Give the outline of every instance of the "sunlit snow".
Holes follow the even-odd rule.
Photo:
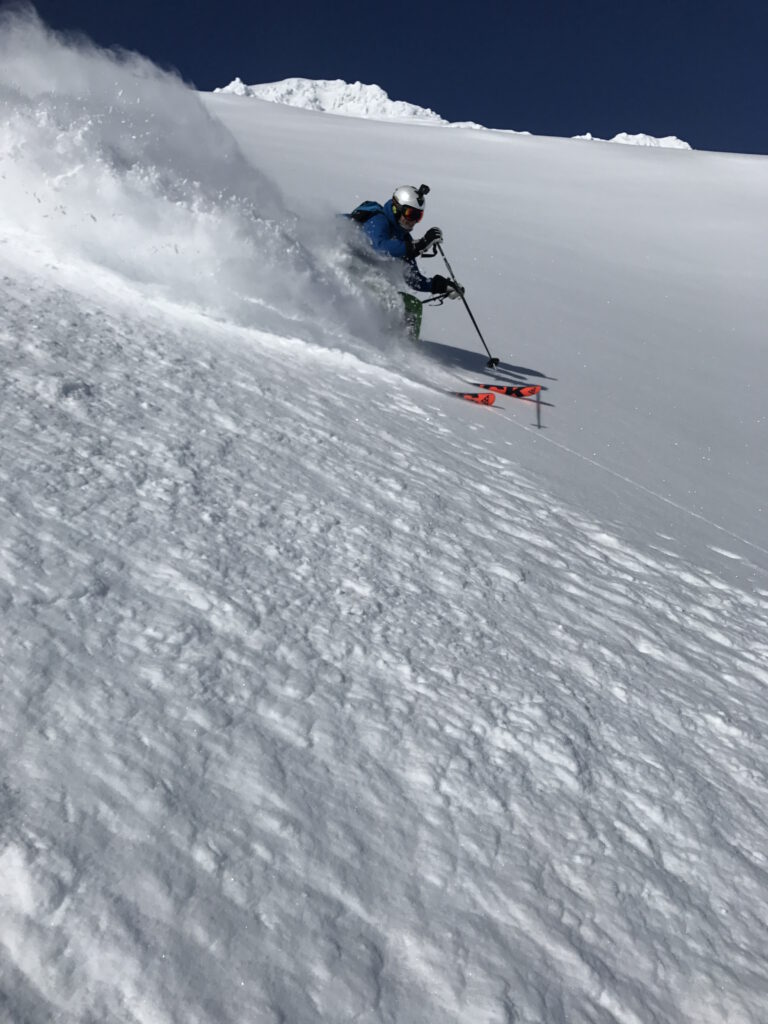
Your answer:
[[[342,80],[312,80],[304,78],[291,78],[276,82],[246,86],[239,77],[226,86],[214,92],[250,98],[328,113],[379,120],[392,120],[455,127],[483,128],[475,122],[449,122],[430,109],[399,100],[391,100],[386,92],[378,85],[369,85],[358,82],[348,83]],[[575,138],[589,141],[608,141],[622,144],[668,148],[690,149],[689,144],[673,136],[657,138],[644,133],[634,134],[620,132],[609,140],[594,139],[590,132]],[[530,134],[527,132],[515,132],[515,134]]]
[[[658,138],[644,133],[632,134],[621,132],[609,140],[596,139],[589,133],[574,138],[589,141],[608,141],[627,145],[679,149],[691,149],[690,145],[674,136],[669,136]]]
[[[2,345],[0,839],[0,1019],[17,1024],[345,1024],[475,1024],[764,1024],[767,999],[768,591],[765,230],[768,194],[766,158],[615,146],[345,117],[222,93],[201,96],[144,60],[57,39],[35,21],[5,17],[0,26],[0,338]],[[421,181],[431,185],[425,224],[443,227],[446,251],[500,367],[495,379],[461,302],[427,309],[419,348],[404,340],[366,287],[338,212]],[[492,379],[544,385],[542,404],[500,398],[492,409],[469,406],[445,392]]]
[[[349,83],[342,80],[311,80],[304,78],[292,78],[276,82],[248,86],[237,78],[227,86],[216,91],[314,110],[353,116],[381,119],[402,119],[447,124],[445,120],[433,111],[401,100],[391,100],[386,92],[379,86],[357,82]]]

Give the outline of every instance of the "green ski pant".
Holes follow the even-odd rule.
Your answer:
[[[399,292],[403,300],[404,310],[404,317],[407,330],[412,341],[419,341],[423,311],[423,306],[420,300],[408,293]]]

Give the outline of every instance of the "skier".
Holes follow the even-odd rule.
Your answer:
[[[429,228],[422,238],[414,240],[410,234],[423,217],[426,194],[431,190],[423,183],[418,189],[413,186],[400,186],[395,189],[391,198],[383,204],[366,200],[347,216],[358,224],[374,251],[383,256],[404,261],[404,281],[412,289],[454,299],[459,298],[464,290],[457,282],[438,274],[431,277],[424,276],[416,265],[416,258],[441,242],[444,237],[439,227]],[[405,309],[406,322],[412,336],[418,339],[423,303],[413,295],[401,291]]]

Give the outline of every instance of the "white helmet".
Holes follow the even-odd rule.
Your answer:
[[[395,214],[398,218],[403,217],[414,224],[419,222],[422,218],[425,206],[425,198],[430,190],[429,186],[422,184],[418,189],[414,186],[407,185],[397,187],[393,194],[393,205]]]

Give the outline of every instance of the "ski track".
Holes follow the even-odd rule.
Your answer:
[[[47,285],[3,278],[2,529],[0,604],[4,612],[0,888],[6,918],[0,934],[1,1011],[16,1022],[446,1021],[759,1024],[768,998],[766,975],[766,603],[663,551],[640,553],[527,481],[487,435],[481,411],[403,381],[381,387],[381,371],[313,356],[296,359],[288,387],[279,343],[187,315],[102,304]]]
[[[768,554],[768,549],[734,533],[718,523],[714,522],[701,514],[665,496],[581,453],[568,446],[544,435],[540,440],[597,469],[650,496],[657,501],[663,503],[727,536],[748,548],[763,554]],[[741,561],[742,555],[714,545],[709,545],[711,551],[733,561]],[[515,425],[529,432],[538,428],[519,423]]]

